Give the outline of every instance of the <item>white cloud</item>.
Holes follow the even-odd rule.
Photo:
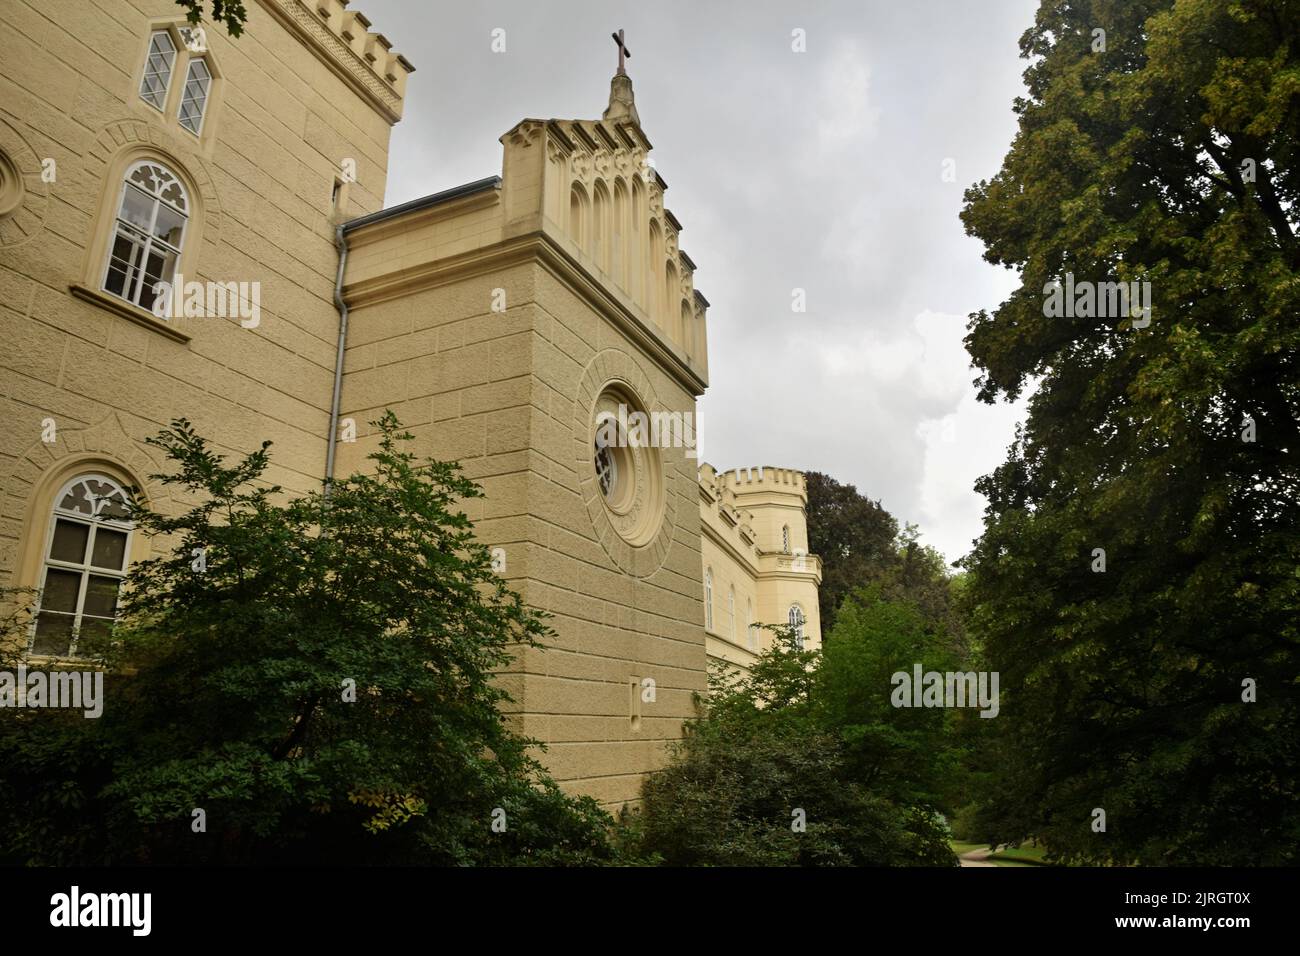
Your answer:
[[[1028,398],[1024,396],[1014,404],[990,406],[980,402],[968,391],[952,414],[923,421],[917,430],[924,442],[924,462],[917,521],[921,527],[923,540],[954,560],[970,550],[971,542],[981,534],[984,499],[973,492],[973,485],[978,478],[991,472],[1005,459],[1005,452],[1014,437],[1015,424],[1025,416]]]

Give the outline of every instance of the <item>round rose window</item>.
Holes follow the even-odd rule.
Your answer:
[[[659,532],[664,510],[664,485],[660,450],[655,446],[652,420],[631,390],[620,383],[611,383],[602,392],[596,403],[591,420],[591,465],[602,500],[612,526],[624,540],[635,547],[649,543]]]

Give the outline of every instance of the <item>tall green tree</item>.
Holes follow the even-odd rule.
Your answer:
[[[968,561],[972,629],[1001,675],[1004,701],[997,724],[1001,789],[984,807],[985,837],[1004,840],[1039,834],[1064,858],[1151,863],[1300,863],[1300,630],[1300,364],[1300,2],[1288,0],[1045,0],[1021,41],[1027,93],[1014,104],[1020,128],[997,176],[968,190],[963,220],[993,262],[1020,272],[1020,286],[995,310],[972,315],[966,344],[980,371],[979,397],[988,403],[1032,390],[1027,419],[1005,463],[977,485],[988,500],[984,535]],[[1068,273],[1072,282],[1150,282],[1150,316],[1063,317],[1044,302]],[[1093,827],[1097,809],[1107,814],[1104,833]]]
[[[890,604],[872,594],[849,600],[826,653],[801,649],[788,626],[767,626],[777,637],[743,675],[721,666],[712,669],[706,714],[687,725],[683,740],[673,746],[671,763],[644,783],[642,811],[635,828],[643,855],[655,854],[668,865],[928,865],[956,865],[933,799],[937,769],[949,751],[943,739],[944,715],[938,711],[901,710],[890,706],[890,670],[895,660],[932,662],[931,639],[914,608]]]
[[[956,605],[952,577],[942,556],[933,548],[921,543],[918,529],[910,523],[900,529],[898,521],[877,501],[864,496],[857,488],[821,473],[811,472],[806,475],[808,495],[807,516],[810,551],[821,558],[823,575],[818,597],[823,635],[832,634],[841,605],[855,590],[876,586],[885,599],[916,606],[930,630],[945,633],[958,649],[964,644],[964,626]]]
[[[901,672],[912,677],[914,665],[921,665],[922,672],[964,670],[945,635],[930,628],[914,604],[886,599],[878,585],[855,592],[842,603],[835,628],[826,643],[813,694],[818,723],[836,730],[843,741],[853,777],[877,793],[901,804],[956,809],[951,796],[959,786],[962,773],[954,728],[967,714],[956,709],[893,706],[893,675]]]
[[[854,485],[843,483],[823,473],[807,472],[806,479],[808,497],[806,511],[810,552],[821,557],[823,574],[819,594],[819,610],[824,634],[832,631],[836,613],[845,596],[855,589],[864,585],[895,559],[895,540],[899,531],[898,522],[880,503],[861,494]]]

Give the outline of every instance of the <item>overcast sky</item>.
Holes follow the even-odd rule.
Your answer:
[[[611,31],[625,29],[638,111],[658,170],[670,186],[664,202],[683,223],[681,246],[698,265],[694,285],[709,299],[710,388],[699,404],[701,457],[720,468],[766,464],[822,471],[878,500],[952,560],[964,554],[980,531],[984,503],[972,483],[1002,460],[1023,407],[977,404],[963,340],[967,314],[999,304],[1014,286],[1014,275],[982,261],[982,243],[966,237],[958,217],[964,187],[995,173],[1015,131],[1011,100],[1023,90],[1017,40],[1032,21],[1038,0],[857,0],[853,2],[670,0],[637,3],[534,1],[451,4],[417,0],[360,0],[354,3],[416,68],[407,90],[404,118],[393,133],[386,206],[501,172],[500,136],[523,117],[599,118],[617,62]],[[790,309],[795,287],[806,290],[807,313]],[[806,31],[806,53],[791,51],[794,29]],[[505,30],[505,53],[492,53],[492,31]],[[952,160],[956,182],[943,181],[944,160]]]

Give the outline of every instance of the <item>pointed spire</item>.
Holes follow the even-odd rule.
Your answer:
[[[625,58],[630,58],[631,54],[624,43],[624,31],[621,29],[611,35],[618,47],[619,55],[618,69],[611,81],[609,105],[602,115],[603,120],[618,122],[631,122],[639,127],[640,123],[634,100],[632,82],[625,69]]]
[[[626,74],[617,74],[612,78],[609,105],[602,115],[603,120],[618,122],[631,122],[639,126],[640,122],[638,113],[636,109],[631,78]]]

